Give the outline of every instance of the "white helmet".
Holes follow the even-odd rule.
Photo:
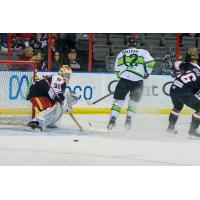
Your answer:
[[[70,66],[66,65],[62,65],[59,70],[58,73],[61,77],[62,75],[62,77],[64,80],[66,84],[68,84],[72,73],[72,70]]]

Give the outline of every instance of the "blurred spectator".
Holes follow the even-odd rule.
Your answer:
[[[40,70],[46,70],[47,69],[43,59],[43,55],[41,51],[37,51],[33,57],[32,56],[31,60],[37,62],[37,69]]]
[[[31,46],[35,49],[45,49],[43,48],[47,47],[47,35],[44,33],[36,33],[34,34],[33,34],[30,42],[30,46]]]
[[[61,33],[59,34],[60,44],[61,52],[63,52],[67,50],[68,49],[75,49],[76,47],[76,34],[74,33]]]
[[[53,34],[52,35],[52,55],[56,52],[60,52],[60,48],[61,50],[59,40],[57,39],[57,35]],[[43,52],[44,52],[44,59],[46,63],[48,60],[48,48],[49,47],[45,48]],[[48,46],[49,44],[49,39],[48,41]]]
[[[74,33],[70,33],[66,34],[66,41],[67,49],[75,49],[76,47],[76,34]]]
[[[15,34],[13,33],[11,37],[12,38],[11,43],[11,48],[15,51],[22,51],[25,47],[29,46],[29,42],[27,42],[27,40],[22,39],[24,38],[19,37],[19,34]],[[3,51],[7,51],[8,45],[8,35],[2,34],[1,39],[1,44],[3,48]],[[30,41],[30,38],[29,39]]]
[[[58,71],[60,67],[62,64],[61,57],[59,52],[55,52],[53,55],[52,64],[52,70],[54,71]]]
[[[16,51],[24,51],[22,50],[26,47],[23,40],[19,37],[18,38],[16,34],[12,34],[12,39],[11,48],[15,50]]]
[[[52,52],[55,53],[57,51],[59,51],[59,46],[58,41],[56,36],[52,36]]]
[[[23,38],[19,35],[21,34],[15,34],[13,33],[11,37],[12,38],[11,43],[11,48],[15,50],[13,51],[22,51],[25,47],[29,46],[29,41],[27,41],[31,39],[29,38]],[[3,47],[2,49],[3,51],[7,51],[8,45],[8,34],[1,34],[0,39],[1,46]]]
[[[76,72],[76,70],[80,71],[81,69],[81,67],[78,61],[77,60],[77,54],[75,49],[70,49],[72,50],[68,51],[67,55],[67,59],[64,64],[69,65],[70,65],[73,71],[75,70]]]
[[[0,36],[0,50],[4,52],[8,51],[7,50],[8,36],[8,34],[6,33],[1,33]]]
[[[17,33],[16,36],[22,39],[30,39],[32,37],[33,33]]]
[[[19,57],[19,60],[24,60],[24,61],[28,60],[32,60],[31,59],[33,56],[33,48],[31,47],[26,47],[24,50],[23,54]]]
[[[32,37],[33,33],[18,33],[17,32],[16,37],[21,40],[24,46],[24,48],[30,46],[30,41]]]

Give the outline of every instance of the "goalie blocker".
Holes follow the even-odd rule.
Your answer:
[[[56,127],[56,124],[58,121],[62,116],[64,111],[70,112],[73,104],[77,103],[78,99],[75,94],[65,92],[66,84],[68,84],[72,73],[72,71],[70,67],[66,65],[64,65],[60,67],[60,69],[57,75],[48,76],[44,77],[41,79],[36,81],[31,85],[27,99],[28,100],[32,103],[33,107],[38,109],[39,113],[39,114],[27,124],[28,128],[26,129],[31,130],[41,130],[41,131],[46,129],[46,127]]]

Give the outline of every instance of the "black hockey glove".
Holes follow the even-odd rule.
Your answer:
[[[62,103],[62,102],[65,98],[63,94],[61,93],[59,93],[55,95],[54,100],[56,102]]]

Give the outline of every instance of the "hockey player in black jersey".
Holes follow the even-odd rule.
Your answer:
[[[179,61],[175,63],[175,68],[174,70],[176,77],[170,89],[170,96],[174,107],[170,113],[169,118],[169,123],[167,131],[170,132],[176,132],[175,130],[175,126],[179,116],[179,114],[182,109],[184,105],[184,104],[196,111],[195,112],[192,116],[192,119],[188,133],[190,135],[192,135],[200,137],[200,133],[197,132],[200,122],[200,96],[199,98],[198,93],[200,90],[200,67],[197,63],[198,57],[198,50],[195,48],[190,48],[188,51],[188,56],[186,62],[179,62]]]

